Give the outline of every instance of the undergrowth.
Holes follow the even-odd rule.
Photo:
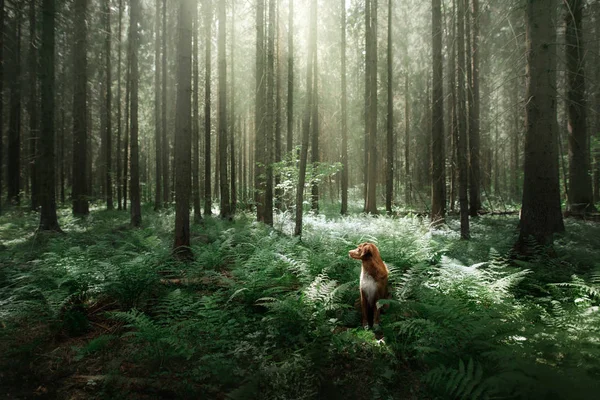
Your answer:
[[[528,260],[515,259],[510,250],[516,236],[514,217],[484,217],[472,224],[473,240],[459,241],[458,222],[451,219],[443,229],[432,230],[419,217],[326,217],[330,213],[306,215],[303,240],[289,236],[293,226],[290,214],[278,214],[273,229],[254,222],[251,215],[240,214],[232,222],[207,217],[192,230],[193,262],[175,263],[170,254],[173,212],[145,210],[144,229],[129,229],[127,213],[95,210],[84,221],[70,217],[67,209],[60,212],[65,235],[35,234],[37,215],[16,211],[0,218],[0,390],[16,397],[50,396],[61,398],[140,398],[149,397],[254,399],[329,398],[360,399],[547,399],[593,398],[600,387],[600,273],[598,241],[600,229],[592,223],[567,221],[568,233],[556,240],[557,257],[549,258],[543,250]],[[360,263],[348,257],[348,251],[362,241],[375,241],[389,267],[392,298],[379,330],[364,330],[360,325],[360,308],[357,301]]]

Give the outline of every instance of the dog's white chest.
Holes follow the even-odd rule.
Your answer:
[[[376,295],[377,289],[377,283],[374,278],[363,269],[361,272],[360,281],[360,288],[366,297],[369,304],[373,304]]]

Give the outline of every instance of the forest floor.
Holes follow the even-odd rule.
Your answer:
[[[525,261],[510,253],[518,233],[516,216],[484,216],[472,221],[472,240],[460,241],[458,221],[450,218],[447,226],[433,231],[419,216],[398,217],[337,216],[334,205],[320,213],[306,215],[302,241],[289,235],[293,227],[290,213],[277,214],[274,230],[254,222],[252,215],[240,213],[232,222],[209,217],[192,227],[193,262],[179,263],[171,257],[174,212],[144,209],[143,229],[130,229],[128,212],[94,209],[86,219],[74,219],[66,208],[59,213],[64,234],[35,233],[39,215],[15,209],[0,217],[0,391],[4,398],[59,398],[63,399],[128,398],[296,399],[300,398],[387,399],[513,398],[518,399],[585,399],[594,397],[600,388],[600,224],[567,219],[567,232],[556,239],[552,259],[544,249]],[[361,328],[357,294],[360,263],[348,257],[348,251],[364,240],[376,242],[389,268],[393,298],[377,332]]]

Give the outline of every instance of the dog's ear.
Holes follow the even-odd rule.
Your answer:
[[[361,258],[365,258],[370,256],[373,254],[372,245],[369,243],[364,243],[360,245]]]

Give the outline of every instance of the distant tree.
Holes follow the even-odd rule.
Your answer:
[[[281,68],[282,67],[280,37],[281,37],[280,26],[280,2],[277,0],[276,10],[275,35],[276,39],[275,50],[275,89],[274,143],[274,157],[273,162],[278,163],[282,161],[282,92],[281,94],[282,88],[281,78],[282,73]],[[283,207],[283,190],[278,186],[281,182],[281,174],[278,173],[275,177],[275,207],[280,211]]]
[[[470,163],[469,174],[470,216],[477,216],[478,212],[481,208],[481,192],[480,185],[481,181],[480,152],[480,104],[479,81],[479,0],[471,0],[471,9],[472,25],[472,35],[471,46],[468,70],[470,78],[469,81],[469,125],[469,149]],[[471,20],[468,16],[466,20]]]
[[[175,142],[175,190],[176,210],[174,251],[177,258],[188,259],[192,257],[192,252],[190,246],[190,198],[191,176],[191,103],[192,79],[191,72],[192,50],[192,26],[194,3],[188,0],[179,0],[178,27],[179,33],[177,43],[177,88]]]
[[[55,162],[55,145],[54,141],[55,131],[55,16],[55,0],[43,0],[42,7],[42,26],[41,59],[42,63],[41,78],[41,110],[42,130],[39,139],[39,167],[40,188],[39,197],[41,208],[39,230],[61,231],[58,222],[56,209]]]
[[[377,14],[378,4],[377,0],[366,0],[365,4],[366,46],[365,72],[366,98],[366,119],[365,123],[366,129],[366,144],[367,158],[366,163],[367,179],[365,183],[366,189],[365,213],[378,214],[376,203],[377,169],[377,95],[378,91],[377,85]]]
[[[122,203],[122,160],[121,153],[122,155],[121,146],[122,124],[122,88],[121,90],[122,78],[121,72],[122,64],[122,31],[123,9],[123,0],[119,0],[118,33],[118,43],[117,50],[118,54],[117,69],[117,125],[116,162],[116,170],[117,192],[117,206],[120,211],[123,208]]]
[[[265,164],[266,154],[265,130],[268,129],[266,118],[266,102],[265,65],[266,61],[264,21],[264,14],[265,0],[256,0],[256,64],[255,77],[256,81],[255,119],[255,127],[254,186],[255,190],[254,197],[257,213],[257,221],[265,221],[266,168]]]
[[[348,211],[348,192],[349,178],[348,139],[347,92],[346,49],[347,45],[346,41],[346,0],[341,0],[341,80],[341,122],[342,144],[342,157],[341,194],[341,214],[346,215]]]
[[[553,244],[553,233],[565,231],[561,211],[558,158],[558,137],[556,117],[556,28],[553,22],[556,11],[553,3],[527,0],[526,17],[526,55],[527,59],[526,82],[526,126],[523,199],[521,213],[520,234],[515,248],[521,252],[527,252],[527,238],[532,237],[541,245]]]
[[[138,141],[139,123],[138,111],[139,109],[139,76],[138,55],[140,44],[138,26],[139,28],[141,9],[140,0],[131,0],[130,19],[130,34],[129,39],[131,43],[130,50],[131,85],[130,92],[131,99],[130,122],[130,136],[131,167],[130,196],[131,200],[130,217],[130,222],[132,226],[139,227],[142,221],[141,208],[140,184],[139,145]]]
[[[431,139],[431,175],[432,179],[431,192],[432,193],[431,218],[432,223],[438,223],[444,220],[445,216],[446,198],[445,144],[444,129],[444,112],[443,107],[444,103],[443,82],[442,36],[443,32],[441,5],[441,0],[432,0],[432,63],[433,67],[432,96],[432,112],[431,122],[432,126]]]
[[[289,4],[288,17],[288,63],[287,94],[287,131],[286,150],[290,154],[293,149],[293,136],[294,114],[294,109],[293,105],[294,97],[294,26],[294,0],[290,0]]]
[[[457,114],[457,124],[458,128],[457,145],[458,173],[459,197],[460,218],[461,226],[461,239],[470,239],[468,199],[468,155],[467,144],[468,138],[465,89],[466,89],[465,82],[466,69],[465,60],[465,27],[466,2],[469,0],[458,0],[457,15],[457,54],[458,60],[457,67],[458,71]]]
[[[88,0],[74,0],[73,8],[74,22],[74,29],[73,36],[74,40],[73,59],[74,82],[73,95],[73,158],[72,185],[73,215],[78,216],[84,216],[89,214],[86,171],[88,162],[88,118],[87,95],[87,16]]]
[[[199,223],[202,219],[202,215],[200,201],[200,152],[199,103],[199,28],[198,1],[194,0],[193,29],[193,69],[192,73],[193,77],[193,94],[192,117],[192,179],[194,222]]]
[[[313,169],[316,167],[320,159],[319,154],[319,140],[320,132],[319,109],[319,78],[318,59],[317,50],[313,54],[313,66],[314,70],[313,75],[313,88],[312,92],[313,100],[312,106],[311,141],[311,162]],[[319,188],[318,183],[315,179],[312,184],[311,189],[311,210],[318,211],[319,207]]]
[[[156,12],[155,19],[155,46],[154,50],[155,54],[154,77],[154,124],[155,136],[154,140],[155,144],[155,164],[156,186],[154,203],[154,211],[161,209],[163,204],[162,177],[162,149],[161,115],[161,72],[160,53],[161,49],[160,42],[160,8],[161,0],[156,0],[155,5]]]
[[[231,218],[230,190],[227,167],[228,163],[228,139],[227,104],[227,79],[226,38],[226,0],[219,0],[218,7],[218,69],[219,75],[218,79],[219,103],[218,113],[219,135],[219,146],[220,190],[220,216],[223,218]]]
[[[406,206],[411,205],[412,201],[412,183],[410,165],[410,142],[411,138],[410,131],[410,101],[409,82],[408,71],[406,71],[405,78],[404,92],[405,98],[405,108],[404,112],[405,116],[405,147],[404,151],[405,165],[405,202]]]
[[[12,26],[12,36],[10,39],[10,48],[12,55],[9,72],[11,77],[10,82],[10,94],[9,117],[8,136],[7,181],[8,202],[16,205],[20,204],[21,174],[21,103],[22,99],[21,88],[21,11],[19,4],[15,4]]]
[[[388,0],[388,13],[387,36],[387,122],[386,149],[387,153],[386,158],[386,212],[392,213],[392,206],[394,190],[394,159],[395,147],[394,124],[393,85],[393,68],[392,49],[393,45],[392,40],[392,0]],[[440,25],[441,28],[441,20]]]
[[[299,177],[296,195],[296,207],[294,236],[301,236],[302,232],[304,189],[306,178],[306,173],[308,154],[308,150],[310,131],[311,114],[313,109],[313,96],[311,92],[314,87],[313,82],[313,75],[314,71],[313,64],[314,57],[313,53],[316,52],[317,32],[317,0],[312,0],[310,11],[310,24],[306,72],[308,92],[306,98],[306,107],[303,119],[299,171]]]
[[[211,174],[211,57],[212,35],[212,0],[205,0],[205,9],[204,13],[205,19],[205,101],[204,114],[205,152],[204,194],[205,198],[204,211],[205,215],[212,215],[212,209]]]
[[[2,179],[4,174],[3,163],[3,156],[4,152],[3,139],[4,113],[4,97],[3,93],[4,85],[4,35],[5,17],[4,0],[0,0],[0,216],[2,213]]]
[[[582,27],[583,0],[563,0],[566,8],[565,17],[565,26],[566,52],[568,117],[569,169],[568,202],[570,211],[576,213],[583,213],[596,211],[593,200],[591,173],[589,135],[587,125],[587,111],[585,87],[585,54],[584,35]]]
[[[594,201],[596,202],[600,202],[600,146],[596,145],[594,153],[593,185]],[[595,30],[596,54],[594,66],[600,65],[600,2],[596,2],[592,8],[593,12]],[[594,68],[595,72],[594,79],[596,83],[594,97],[593,99],[595,110],[600,110],[600,68]],[[594,136],[598,143],[600,143],[600,112],[596,112],[594,119]]]
[[[162,88],[161,93],[162,97],[161,101],[162,111],[161,119],[162,125],[161,129],[162,135],[161,146],[162,144],[162,176],[163,202],[166,207],[170,200],[169,171],[169,143],[167,133],[167,73],[168,75],[167,65],[167,0],[163,0],[162,5],[162,63],[161,67],[162,75]]]
[[[110,0],[105,0],[105,7],[104,11],[105,17],[105,32],[106,36],[105,40],[106,96],[106,129],[105,136],[106,144],[105,165],[106,170],[105,175],[106,195],[107,209],[111,211],[114,207],[113,202],[112,177],[112,91],[112,60],[111,51],[112,47],[111,18],[111,9]]]
[[[39,134],[39,120],[38,111],[39,105],[38,100],[38,40],[37,29],[36,6],[36,0],[30,0],[29,5],[29,51],[28,56],[29,78],[29,93],[30,95],[28,107],[29,111],[29,128],[30,132],[29,141],[29,160],[31,188],[31,208],[37,211],[39,204],[39,189],[38,170],[37,166],[39,161],[38,158],[37,146]]]

